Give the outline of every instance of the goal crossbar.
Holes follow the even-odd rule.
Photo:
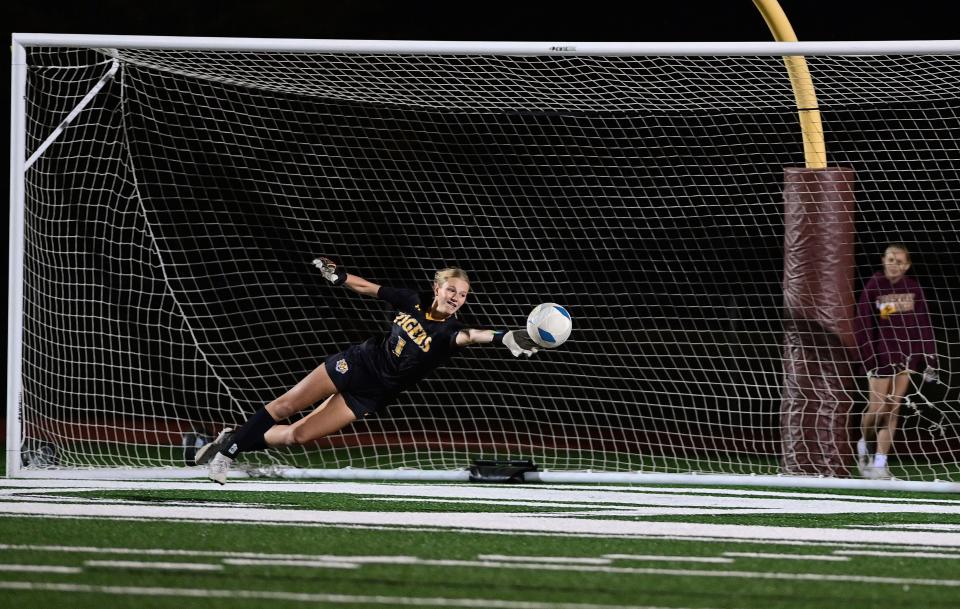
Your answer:
[[[317,53],[499,55],[668,56],[738,56],[840,55],[951,54],[960,50],[960,40],[826,41],[780,42],[776,41],[724,42],[580,42],[550,41],[438,41],[319,39],[198,37],[14,33],[13,45],[92,48],[137,48],[163,50],[258,51]]]

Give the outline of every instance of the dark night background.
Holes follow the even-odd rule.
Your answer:
[[[539,263],[535,256],[521,269],[489,261],[492,252],[481,245],[466,253],[479,277],[478,284],[492,294],[503,294],[538,281],[564,297],[573,311],[590,309],[581,339],[592,330],[614,343],[612,360],[591,359],[596,344],[574,345],[528,373],[515,373],[515,364],[485,353],[474,356],[478,372],[462,365],[440,374],[438,383],[466,382],[466,391],[482,393],[495,378],[536,387],[535,405],[545,418],[527,426],[519,401],[533,399],[521,391],[500,386],[486,398],[469,397],[470,415],[504,420],[507,447],[523,445],[527,433],[544,434],[557,448],[571,448],[563,438],[572,435],[567,426],[586,428],[623,427],[623,436],[584,441],[583,450],[621,449],[632,442],[684,444],[696,433],[725,438],[707,449],[728,450],[749,454],[770,452],[776,437],[767,433],[731,435],[728,428],[774,430],[777,421],[747,404],[741,413],[729,410],[744,401],[733,386],[725,396],[698,395],[696,388],[686,397],[695,403],[675,411],[669,396],[683,392],[685,379],[655,377],[661,370],[676,370],[674,376],[683,376],[686,360],[743,358],[746,369],[755,358],[768,362],[739,378],[746,384],[769,384],[778,372],[774,369],[778,320],[777,276],[763,278],[766,283],[740,300],[724,301],[723,323],[692,329],[712,338],[719,334],[763,335],[767,338],[739,343],[739,350],[729,351],[722,345],[709,352],[656,345],[657,337],[666,345],[681,341],[690,328],[663,326],[652,334],[610,333],[608,329],[591,328],[589,319],[612,320],[633,314],[631,298],[613,295],[599,303],[590,301],[606,289],[603,273],[621,273],[636,261],[607,253],[581,264],[589,247],[568,246],[576,240],[622,239],[624,243],[650,243],[650,236],[628,226],[609,226],[609,234],[559,230],[558,242],[539,246],[559,262]],[[721,41],[770,40],[770,32],[751,1],[636,4],[628,9],[615,2],[570,3],[554,2],[460,4],[375,2],[349,3],[174,2],[145,6],[113,2],[57,4],[43,3],[5,7],[9,32],[23,32],[358,39],[602,41]],[[316,357],[316,345],[323,345],[322,351],[363,338],[380,312],[340,294],[332,302],[323,287],[309,287],[309,273],[295,267],[311,236],[291,233],[283,219],[257,215],[260,208],[256,188],[264,182],[253,177],[215,174],[225,159],[218,159],[218,148],[193,150],[202,169],[189,183],[193,198],[212,201],[211,214],[220,195],[263,232],[249,235],[244,228],[230,238],[243,240],[243,248],[268,250],[277,241],[289,240],[290,247],[262,256],[272,263],[235,262],[220,242],[211,246],[209,259],[173,258],[182,268],[206,269],[174,280],[177,292],[229,294],[238,288],[215,277],[219,273],[272,277],[291,288],[286,297],[293,300],[306,294],[317,304],[299,311],[305,316],[333,320],[337,330],[305,328],[296,315],[264,324],[257,357],[233,370],[237,383],[231,398],[252,406],[297,378],[302,372],[282,365],[272,371],[271,361]],[[866,2],[781,1],[800,40],[958,39],[956,3],[938,2],[881,5]],[[751,282],[753,256],[774,260],[778,235],[762,235],[756,252],[735,253],[736,246],[717,245],[710,240],[750,240],[754,235],[733,227],[720,228],[688,219],[661,218],[663,258],[679,261],[686,275],[625,282],[619,289],[628,295],[661,284],[665,294],[673,284],[702,283],[722,272],[742,273],[733,282]],[[385,283],[394,278],[402,284],[420,281],[426,268],[457,260],[458,250],[435,234],[412,245],[393,233],[380,216],[345,207],[332,209],[345,226],[366,226],[369,233],[383,236],[374,248],[338,233],[316,240],[373,276],[368,278]],[[564,384],[576,384],[578,377],[606,377],[605,364],[639,366],[638,373],[654,377],[641,394],[650,427],[634,436],[626,405],[637,401],[631,380],[614,374],[579,398],[610,404],[609,410],[595,409],[586,414],[549,412],[550,404],[563,402]],[[144,192],[157,200],[177,199],[176,185],[165,184],[163,176],[182,170],[181,159],[165,160],[150,150],[181,137],[185,143],[202,135],[203,126],[186,120],[169,134],[153,135],[149,124],[132,125],[131,133],[143,158]],[[192,404],[176,415],[201,421],[207,408],[231,408],[216,383],[204,377],[203,363],[193,363],[199,370],[168,369],[165,354],[155,356],[162,374],[187,374],[191,381],[171,389],[131,397],[136,402],[184,403],[196,388],[214,396],[224,404]],[[181,233],[158,238],[173,256],[210,237],[190,230],[204,221],[204,214],[196,206],[158,210],[156,219],[167,225],[185,227]],[[531,292],[497,301],[493,295],[484,302],[482,291],[469,314],[482,318],[511,310],[515,326],[522,321],[522,308],[537,301],[537,288],[524,287]],[[717,302],[662,298],[647,304],[653,314],[680,319],[707,318]],[[344,117],[344,130],[375,128],[363,112],[306,101],[291,105],[290,116],[318,111]],[[563,133],[573,129],[563,117],[544,116],[503,122],[517,133],[504,144],[522,149],[527,126]],[[455,429],[442,407],[419,408],[412,416],[422,420],[426,429],[443,427],[448,434],[460,434],[468,446],[485,443],[474,429]],[[406,150],[435,164],[444,162],[432,140],[409,145],[403,127],[384,138],[386,149]],[[453,120],[438,141],[453,144],[464,156],[456,161],[479,171],[489,163],[483,152],[462,152],[469,143]],[[642,124],[605,122],[603,117],[586,117],[613,141],[619,128],[641,138],[657,137]],[[264,178],[284,174],[285,163],[296,164],[297,149],[290,149],[278,158],[263,158],[257,166]],[[373,182],[365,187],[369,197],[399,217],[412,217],[416,210],[376,194],[389,190]],[[525,182],[511,185],[521,201],[552,187],[546,176],[530,174]],[[713,262],[675,240],[678,230],[724,252]],[[289,185],[298,196],[335,200],[337,192],[313,188],[309,180]],[[226,314],[202,300],[182,304],[196,318]],[[526,226],[503,227],[492,220],[487,229],[521,244]],[[695,383],[724,384],[723,367],[704,367]],[[597,199],[597,193],[572,183],[565,191],[571,202]],[[871,273],[879,251],[858,252],[858,275]],[[246,329],[235,329],[237,336],[224,336],[224,328],[216,328],[210,340],[222,343],[245,340]],[[694,136],[665,133],[669,145],[683,151]],[[554,212],[570,226],[578,224],[578,211],[561,206]],[[77,382],[66,392],[94,395],[105,389]],[[955,259],[937,260],[941,275],[957,276]],[[644,356],[630,359],[632,341],[651,341]],[[856,128],[836,128],[837,137],[849,136],[850,150],[856,150]],[[120,382],[149,387],[156,380],[147,372],[143,378],[125,378]],[[315,137],[339,133],[340,125],[318,125]],[[278,336],[305,334],[302,344],[293,348]],[[394,260],[404,250],[423,261],[415,265]],[[132,97],[131,105],[150,115],[149,100]],[[950,240],[952,216],[945,213],[942,239]],[[945,177],[939,187],[948,190],[960,187],[955,177]],[[485,193],[478,199],[477,218],[486,218],[482,202],[493,199]],[[680,419],[674,429],[654,422],[668,416]],[[664,457],[689,457],[699,449],[689,447]],[[166,327],[176,325],[176,319],[139,320]],[[351,179],[366,179],[358,167],[344,171]],[[145,338],[163,349],[170,336]],[[252,129],[237,138],[269,137]],[[157,289],[113,284],[112,290]],[[856,121],[885,118],[858,116],[846,118],[852,126]],[[126,269],[114,268],[118,282],[125,282]],[[96,366],[76,375],[102,376]],[[90,257],[112,254],[89,246]],[[953,287],[938,286],[955,303]],[[444,447],[428,435],[425,443],[432,448]],[[435,399],[413,391],[412,401]],[[4,62],[3,82],[9,82],[9,62]],[[771,392],[764,403],[775,404],[778,396]],[[189,341],[181,327],[170,331]],[[171,359],[195,357],[186,353],[172,355]],[[443,205],[443,198],[420,202]],[[730,416],[717,416],[714,407],[724,410]],[[94,410],[105,405],[92,403],[83,407]],[[957,338],[954,330],[938,339]],[[735,320],[730,311],[747,311]],[[226,417],[240,418],[243,413],[231,412]],[[86,185],[77,183],[73,187],[80,193]],[[543,375],[533,381],[523,374]],[[259,298],[245,293],[236,299]],[[384,185],[396,177],[383,175]],[[725,264],[741,265],[732,271]],[[948,250],[937,256],[954,256]],[[629,218],[639,224],[644,217]],[[66,412],[52,416],[70,418]],[[127,252],[111,252],[122,258]],[[133,352],[143,347],[132,343]]]

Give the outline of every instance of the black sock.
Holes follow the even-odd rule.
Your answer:
[[[276,422],[265,408],[261,408],[245,423],[236,432],[230,445],[224,447],[220,452],[228,457],[233,458],[245,451],[265,449],[267,446],[264,439],[264,435]]]
[[[244,451],[247,452],[267,450],[269,447],[266,443],[264,437],[262,437],[258,440],[254,440],[249,447]]]

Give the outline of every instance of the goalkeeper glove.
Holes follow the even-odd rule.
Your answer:
[[[538,349],[533,341],[523,334],[518,332],[510,331],[505,333],[499,332],[495,333],[494,338],[494,343],[501,343],[508,348],[514,357],[519,357],[522,355],[529,357],[538,351]]]
[[[347,271],[342,265],[338,265],[331,260],[325,257],[320,257],[313,260],[312,264],[319,269],[323,278],[335,286],[340,286],[347,280]]]

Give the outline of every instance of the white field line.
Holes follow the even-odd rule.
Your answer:
[[[907,523],[905,524],[873,525],[847,525],[851,528],[874,529],[899,529],[922,530],[955,531],[960,531],[960,524],[920,523]]]
[[[950,587],[960,587],[960,580],[948,580],[806,573],[776,573],[741,571],[714,571],[621,567],[597,564],[612,560],[662,560],[710,562],[733,562],[723,558],[620,554],[610,554],[598,559],[571,557],[551,557],[480,555],[476,561],[463,560],[421,559],[409,556],[371,556],[277,555],[297,558],[244,559],[228,558],[222,562],[229,565],[271,565],[301,568],[356,568],[362,564],[403,564],[434,566],[588,572],[619,574],[731,578],[800,581],[826,581],[856,583]],[[222,565],[189,563],[138,561],[109,561],[91,560],[84,563],[87,567],[213,571],[221,571]],[[41,565],[0,565],[0,571],[67,573],[80,573],[81,569],[73,567]],[[841,552],[857,555],[878,555],[957,558],[956,556],[921,553],[878,553],[853,551]],[[724,552],[726,556],[797,559],[800,555]],[[848,560],[844,557],[816,556],[817,560]],[[39,546],[28,549],[61,550],[59,546]],[[66,548],[69,551],[89,551],[88,547]],[[5,549],[27,549],[22,546],[5,546]],[[203,554],[227,554],[223,552],[204,552]],[[300,557],[309,557],[313,560],[304,560]]]
[[[449,499],[422,497],[391,497],[387,500],[393,503],[401,502],[420,503],[457,504],[508,506],[531,507],[566,508],[576,508],[596,510],[601,509],[620,509],[631,510],[636,507],[632,505],[616,505],[534,501],[524,501],[520,500],[505,502],[501,500]],[[384,501],[388,499],[377,497],[360,497],[360,501]]]
[[[424,565],[482,567],[554,571],[597,572],[616,574],[720,578],[729,578],[759,580],[802,581],[860,583],[873,585],[886,584],[899,586],[910,585],[918,585],[936,587],[960,587],[960,580],[886,577],[857,575],[839,575],[816,573],[792,573],[671,569],[549,564],[503,563],[488,563],[472,561],[453,561],[423,560]]]
[[[460,567],[502,569],[522,568],[532,570],[570,570],[579,572],[590,571],[614,573],[629,573],[617,568],[610,568],[599,566],[595,563],[556,560],[551,562],[541,561],[536,557],[520,557],[528,560],[513,560],[499,561],[481,557],[477,560],[441,559],[417,559],[400,561],[385,557],[388,560],[369,560],[364,564],[401,564],[421,566]],[[223,563],[233,565],[282,566],[297,568],[324,568],[341,566],[345,568],[357,568],[359,564],[325,561],[298,561],[262,559],[224,559]],[[600,561],[600,565],[607,565],[611,561]]]
[[[0,501],[30,501],[54,503],[90,503],[94,501],[103,504],[148,505],[156,505],[157,501],[145,501],[109,498],[74,496],[55,494],[6,495],[0,494]],[[243,502],[243,505],[268,508],[269,507],[277,508],[281,507],[298,508],[297,504],[264,503],[252,502]],[[173,506],[196,506],[198,502],[188,501],[163,501],[162,505]],[[235,507],[237,502],[212,502],[204,501],[203,505],[211,507]]]
[[[826,561],[842,562],[850,559],[844,556],[824,555],[800,554],[767,553],[745,552],[723,552],[723,556],[733,557],[774,559],[795,560]]]
[[[154,549],[110,548],[83,546],[28,545],[0,544],[0,550],[41,551],[63,553],[83,553],[199,557],[223,558],[224,564],[239,565],[278,565],[316,563],[321,566],[346,565],[355,566],[368,563],[383,564],[419,564],[423,562],[419,557],[402,555],[390,556],[279,554],[270,554],[247,552],[207,551]],[[730,558],[621,554],[608,554],[598,558],[579,557],[512,556],[495,554],[477,556],[477,560],[511,562],[608,565],[615,559],[677,562],[732,563]],[[179,565],[184,563],[137,562],[132,564],[143,565],[169,564]],[[94,563],[123,562],[119,561],[87,561],[87,564]]]
[[[612,539],[646,539],[675,541],[679,540],[712,543],[720,542],[738,544],[832,548],[897,549],[905,551],[921,551],[960,552],[960,546],[928,545],[912,543],[908,541],[891,543],[887,539],[874,542],[862,540],[826,540],[822,541],[793,539],[785,537],[757,537],[741,532],[736,535],[705,535],[686,533],[681,536],[661,531],[643,534],[619,533],[597,533],[569,531],[503,530],[495,528],[485,529],[435,526],[389,525],[360,524],[354,523],[302,522],[295,525],[299,527],[355,529],[359,530],[439,533],[448,532],[481,535],[545,537]],[[99,519],[99,516],[57,515],[43,514],[15,514],[19,517],[51,519]],[[224,520],[196,518],[166,518],[166,522],[210,524],[227,524]],[[157,520],[155,518],[139,517],[111,517],[112,521],[140,522]],[[257,526],[291,526],[286,522],[258,522]],[[253,524],[245,521],[234,522],[229,524]],[[0,509],[0,517],[14,515],[2,513]]]
[[[154,570],[204,571],[222,571],[224,566],[217,564],[195,563],[169,562],[145,561],[94,560],[89,560],[84,562],[85,567]]]
[[[80,553],[126,555],[167,556],[248,559],[265,559],[283,561],[336,561],[356,563],[393,561],[399,564],[419,560],[415,557],[399,555],[395,556],[336,555],[263,553],[235,551],[209,551],[151,548],[144,549],[108,547],[16,544],[0,544],[0,550],[33,551],[40,551],[62,553]]]
[[[486,599],[349,595],[339,594],[305,593],[227,589],[205,589],[86,585],[30,582],[0,581],[0,589],[15,590],[44,591],[156,597],[209,598],[276,600],[306,603],[361,604],[403,606],[419,606],[482,609],[664,609],[659,607],[631,605],[605,605],[585,603],[567,603]]]
[[[678,538],[667,534],[658,534],[638,536],[634,535],[599,534],[568,532],[556,532],[547,534],[534,531],[503,531],[494,529],[486,530],[416,526],[398,526],[320,523],[315,522],[298,524],[302,527],[323,528],[342,528],[373,531],[444,532],[467,533],[481,535],[537,536],[607,539],[639,538],[674,541]],[[916,551],[957,552],[960,557],[960,548],[906,544],[854,542],[827,542],[747,537],[726,537],[689,535],[682,540],[709,543],[718,542],[740,544],[827,548],[891,549],[909,552]],[[151,553],[190,556],[222,555],[245,556],[243,552],[233,553],[159,549],[147,550],[108,548],[100,549],[94,548],[90,551],[109,553]],[[0,545],[0,549],[55,549],[52,551],[88,551],[87,549],[71,550],[72,546]],[[213,524],[224,524],[220,521],[199,519],[191,520],[172,518],[167,522]],[[37,514],[24,517],[64,519],[86,519],[95,517],[54,516]],[[113,518],[114,521],[143,522],[147,518]],[[260,526],[289,526],[284,523],[260,522]],[[303,556],[310,560],[311,555],[284,555],[292,557]]]
[[[619,560],[644,561],[681,562],[705,563],[726,564],[733,563],[734,559],[719,557],[686,556],[651,555],[630,554],[604,554],[605,558]]]
[[[85,546],[27,545],[0,544],[0,550],[15,550],[42,551],[62,553],[89,553],[223,558],[224,564],[241,565],[287,565],[293,563],[315,563],[319,566],[349,565],[343,568],[369,563],[384,564],[419,564],[424,562],[417,557],[403,555],[389,556],[282,554],[272,554],[245,552],[115,548],[105,548]],[[614,560],[675,562],[726,564],[734,562],[733,558],[697,556],[623,554],[606,554],[600,557],[568,557],[524,556],[493,554],[477,555],[478,560],[487,561],[564,564],[607,565]],[[788,555],[724,552],[724,556],[775,557],[779,556],[805,558],[812,555]],[[837,556],[828,556],[822,559],[840,561],[849,559]],[[151,565],[159,563],[144,562],[136,564]]]
[[[708,508],[701,508],[679,507],[666,510],[662,507],[636,508],[619,508],[607,507],[601,510],[555,512],[556,516],[604,517],[609,516],[621,518],[657,516],[708,516],[725,515],[757,515],[767,513],[756,509]]]
[[[313,568],[352,569],[356,569],[360,567],[359,563],[346,562],[344,556],[344,560],[296,560],[296,561],[276,559],[234,559],[228,558],[223,560],[224,564],[239,566],[285,566],[290,567]]]
[[[906,513],[960,513],[960,501],[873,501],[871,497],[801,493],[761,496],[756,493],[718,489],[696,495],[651,488],[641,492],[631,486],[609,490],[586,487],[569,488],[531,486],[511,487],[464,485],[359,483],[351,482],[323,482],[299,483],[258,481],[230,484],[229,489],[235,491],[354,494],[370,497],[375,496],[457,499],[465,503],[472,500],[557,502],[566,503],[618,504],[622,506],[663,507],[660,513],[670,514],[672,509],[681,508],[728,510],[737,510],[741,513]],[[33,480],[11,479],[0,481],[0,495],[16,493],[18,489],[27,489],[32,492],[43,492],[117,489],[217,490],[212,484],[200,482],[107,481]]]
[[[903,498],[862,495],[841,495],[800,490],[794,491],[766,491],[747,489],[728,489],[712,487],[669,487],[634,485],[618,485],[537,484],[533,486],[504,487],[449,484],[444,486],[445,496],[506,498],[502,495],[521,495],[519,499],[535,500],[547,493],[574,494],[583,502],[583,496],[613,493],[641,500],[651,494],[735,496],[740,499],[751,498],[782,498],[797,501],[841,500],[858,502],[905,503]],[[359,494],[385,494],[376,489],[390,489],[385,495],[436,496],[433,492],[419,492],[425,489],[435,489],[438,485],[411,483],[390,483],[323,481],[297,482],[265,480],[253,482],[232,482],[228,488],[237,491]],[[87,491],[116,489],[189,490],[215,490],[219,488],[208,482],[191,482],[168,480],[96,480],[24,479],[0,479],[0,496],[22,489]],[[958,502],[945,494],[943,499],[910,498],[909,503],[928,503],[954,505]],[[626,500],[625,504],[634,504],[638,501]]]
[[[567,571],[579,573],[589,572],[621,575],[694,577],[792,581],[823,581],[877,585],[884,584],[901,586],[906,585],[918,585],[936,587],[960,587],[960,580],[886,577],[861,575],[837,575],[817,573],[790,573],[650,568],[604,566],[581,564],[557,564],[441,559],[418,559],[414,564],[419,566],[480,568],[540,571]],[[235,565],[280,566],[295,568],[352,568],[358,565],[348,566],[327,561],[236,560],[225,558],[224,563]]]
[[[721,525],[681,522],[602,520],[507,513],[365,512],[312,510],[293,510],[237,507],[231,508],[105,505],[91,504],[59,504],[14,502],[0,504],[0,513],[19,515],[116,518],[141,518],[153,520],[214,521],[223,524],[229,523],[307,525],[319,522],[338,525],[363,525],[409,527],[423,527],[469,531],[493,530],[515,532],[522,531],[546,534],[598,534],[625,537],[665,536],[671,538],[705,537],[712,538],[758,538],[772,540],[790,540],[931,546],[960,548],[960,533],[943,532],[885,531],[839,528],[826,529],[747,525]]]
[[[387,560],[367,560],[365,564],[400,564],[424,566],[460,567],[479,568],[512,568],[516,567],[535,570],[539,568],[546,570],[556,570],[552,568],[560,563],[562,570],[611,572],[616,573],[621,571],[607,569],[594,563],[568,561],[571,565],[565,564],[567,561],[539,562],[538,557],[516,557],[529,559],[524,561],[514,561],[507,557],[507,561],[497,561],[481,557],[477,560],[435,559],[392,560],[392,557],[383,557]],[[223,559],[225,564],[235,565],[280,566],[303,568],[327,568],[339,564],[351,568],[359,567],[359,564],[343,563],[334,563],[327,561],[304,561],[245,559]],[[607,565],[611,561],[601,561],[599,565]]]
[[[377,496],[358,498],[362,501],[377,501],[450,504],[481,506],[485,505],[552,508],[568,508],[563,515],[570,516],[605,516],[613,514],[622,517],[635,517],[673,515],[703,516],[720,514],[731,515],[752,515],[771,512],[784,513],[783,510],[772,507],[768,510],[758,508],[708,507],[666,507],[662,505],[639,507],[635,505],[568,503],[564,502],[483,500],[471,499],[446,499],[430,497],[391,497]],[[157,502],[101,498],[31,494],[4,496],[5,501],[32,501],[50,503],[86,503],[152,506]],[[291,504],[282,504],[250,503],[244,502],[242,506],[270,508],[297,507]],[[204,507],[236,507],[238,503],[218,502],[203,502]],[[161,504],[167,506],[196,507],[196,502],[170,501]],[[922,506],[917,511],[940,513],[934,507]],[[886,525],[864,525],[856,528],[885,528]],[[849,508],[839,513],[850,513]],[[926,528],[919,524],[916,528]],[[955,528],[960,532],[960,525]]]
[[[359,501],[366,501],[450,504],[478,506],[491,505],[500,506],[535,507],[568,509],[562,514],[568,516],[604,516],[612,514],[623,517],[673,515],[714,515],[718,513],[729,514],[758,514],[758,509],[674,507],[666,512],[663,506],[653,506],[641,508],[631,505],[603,504],[581,504],[557,502],[509,501],[496,500],[448,499],[425,497],[378,497],[360,497]],[[157,502],[147,501],[123,500],[112,498],[59,496],[55,494],[45,495],[10,495],[2,499],[8,501],[33,501],[45,503],[86,503],[126,505],[155,506]],[[240,505],[247,507],[280,508],[286,507],[293,508],[298,506],[291,504],[205,502],[203,507],[236,507]],[[171,501],[161,503],[166,506],[197,507],[197,502]]]
[[[561,485],[538,485],[539,488],[545,488],[561,490],[586,490],[631,491],[639,493],[663,493],[697,495],[731,495],[743,497],[785,498],[803,500],[836,499],[840,498],[848,500],[861,501],[870,501],[899,503],[905,500],[901,498],[864,495],[845,494],[841,495],[818,492],[810,492],[800,489],[793,491],[765,491],[749,489],[728,489],[713,487],[667,487],[632,485],[627,487],[598,485],[597,486],[565,484]],[[941,499],[910,498],[910,503],[956,503],[948,494]]]
[[[608,557],[595,558],[587,557],[560,557],[538,556],[517,556],[494,554],[482,554],[477,556],[477,559],[486,561],[517,562],[535,562],[540,563],[602,565],[610,564],[613,561]]]
[[[285,564],[291,562],[307,562],[311,561],[322,562],[337,562],[357,565],[364,564],[417,564],[422,561],[418,557],[403,555],[367,556],[361,555],[304,555],[294,558],[286,558],[281,555],[273,555],[263,554],[258,557],[236,559],[236,554],[231,553],[229,558],[223,561],[228,564],[242,564],[236,560],[248,560],[244,564],[254,564],[254,561],[263,561],[263,564]]]
[[[960,560],[960,554],[951,554],[939,552],[910,552],[906,551],[902,552],[888,551],[850,550],[835,550],[834,554],[840,555],[886,557],[893,557],[914,558],[947,559]]]
[[[50,565],[35,565],[13,564],[0,564],[0,572],[21,572],[44,573],[74,574],[81,573],[82,569],[78,567],[73,567]]]

